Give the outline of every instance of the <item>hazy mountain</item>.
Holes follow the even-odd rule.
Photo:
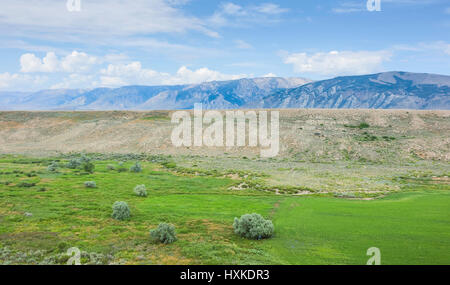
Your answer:
[[[91,90],[47,90],[31,93],[0,92],[1,110],[126,110],[185,109],[192,109],[195,103],[203,103],[205,109],[223,109],[247,107],[252,107],[257,102],[262,102],[262,98],[282,89],[297,87],[312,81],[302,78],[255,78],[216,82],[209,82],[200,84],[171,86],[127,86],[119,88],[98,88]]]
[[[263,99],[263,106],[267,108],[275,107],[282,108],[362,108],[385,109],[450,109],[450,76],[401,72],[388,72],[370,75],[338,77],[333,79],[314,82],[301,86],[297,88],[282,90],[268,96]]]
[[[260,78],[210,82],[199,84],[171,86],[127,86],[119,88],[98,88],[90,90],[77,89],[73,90],[46,90],[33,93],[9,92],[0,92],[0,110],[147,110],[192,109],[195,103],[203,103],[204,109],[272,108],[365,108],[388,109],[450,109],[450,76],[401,72],[388,72],[370,75],[340,77],[314,82],[301,78]]]

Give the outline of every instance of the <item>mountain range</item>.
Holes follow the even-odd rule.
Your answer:
[[[0,92],[0,110],[157,110],[192,109],[195,103],[202,103],[204,109],[276,108],[329,108],[402,109],[450,109],[450,76],[420,73],[398,72],[387,72],[368,75],[339,77],[314,82],[303,78],[258,78],[208,82],[199,84],[168,86],[126,86],[118,88],[72,89],[43,90],[38,92]]]

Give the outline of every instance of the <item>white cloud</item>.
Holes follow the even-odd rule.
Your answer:
[[[57,70],[58,60],[54,52],[49,52],[42,60],[34,55],[30,53],[24,54],[20,57],[21,72],[54,72]]]
[[[281,8],[279,5],[271,3],[264,3],[260,5],[256,7],[255,6],[255,10],[261,13],[268,14],[280,14],[288,12],[289,10],[285,8]]]
[[[391,53],[387,51],[335,51],[331,51],[327,53],[320,52],[312,54],[302,53],[298,53],[288,54],[284,56],[284,63],[288,64],[292,64],[295,72],[316,74],[324,76],[367,74],[372,72],[379,71],[383,62],[387,61],[391,58]]]
[[[233,75],[224,74],[217,71],[211,70],[207,68],[200,68],[196,70],[191,70],[185,66],[183,66],[177,71],[176,75],[166,80],[166,84],[184,84],[188,83],[190,84],[206,82],[211,81],[216,81],[231,80],[244,78],[249,76],[245,74]]]
[[[92,66],[98,63],[98,59],[96,57],[87,55],[86,53],[74,51],[72,53],[60,59],[56,55],[54,52],[48,52],[44,58],[40,59],[36,55],[31,53],[23,54],[20,59],[21,68],[21,72],[27,73],[32,72],[45,72],[49,73],[54,72],[86,72],[90,70]]]
[[[205,68],[201,68],[194,70],[192,70],[185,66],[180,67],[175,74],[160,72],[150,69],[143,68],[140,62],[136,61],[128,64],[109,64],[108,67],[100,71],[100,81],[102,86],[107,86],[140,85],[165,85],[188,84],[192,84],[220,80],[229,80],[247,77],[245,74],[235,75],[223,74],[223,73]]]
[[[243,40],[235,40],[234,42],[237,48],[240,49],[252,49],[253,47],[252,45]]]
[[[82,1],[82,12],[69,12],[66,7],[66,1],[44,0],[37,1],[21,0],[13,1],[2,1],[0,12],[0,31],[3,35],[22,36],[63,41],[69,41],[88,39],[95,41],[101,38],[113,38],[119,36],[132,36],[144,34],[167,33],[183,33],[189,31],[196,31],[212,37],[218,37],[217,33],[209,28],[201,19],[185,14],[177,6],[184,4],[187,1],[144,0],[134,0],[131,6],[128,1],[118,0],[111,0],[107,1],[97,0]]]
[[[199,83],[208,81],[237,79],[249,76],[245,74],[225,74],[205,67],[193,70],[185,66],[180,67],[175,74],[153,70],[142,66],[141,62],[137,61],[129,62],[127,56],[122,54],[108,54],[104,56],[94,56],[78,51],[74,51],[66,56],[59,57],[53,52],[48,52],[42,59],[31,53],[23,54],[20,59],[21,70],[22,74],[18,74],[13,76],[9,74],[4,74],[2,80],[2,85],[6,87],[10,86],[9,82],[13,81],[16,78],[25,78],[26,73],[42,73],[51,74],[52,78],[52,83],[51,88],[88,88],[104,86],[109,87],[114,87],[126,85],[166,85]],[[31,75],[25,79],[31,80]]]
[[[395,50],[405,51],[418,52],[433,52],[433,53],[437,52],[444,53],[448,55],[450,55],[450,43],[449,43],[442,41],[437,41],[435,42],[423,42],[416,44],[401,45],[397,45],[393,46],[394,51]]]
[[[262,24],[266,25],[270,23],[279,22],[281,14],[288,12],[290,9],[283,8],[276,4],[270,3],[265,3],[258,5],[241,6],[231,2],[221,3],[218,10],[209,18],[209,24],[220,27],[225,26],[238,26],[254,24]]]
[[[103,86],[118,86],[138,84],[148,85],[157,84],[161,82],[164,78],[170,76],[165,73],[160,73],[156,71],[149,69],[142,68],[141,62],[136,61],[128,64],[109,64],[108,67],[100,70],[101,78],[100,76],[100,81]]]
[[[262,76],[263,77],[267,78],[278,77],[276,74],[273,73],[269,73]]]
[[[240,6],[233,3],[227,2],[229,3],[224,3],[220,6],[222,6],[223,13],[229,15],[237,15],[242,16],[247,15],[247,12]]]
[[[419,50],[426,50],[437,51],[442,52],[448,55],[450,55],[450,43],[445,42],[441,41],[437,41],[439,42],[423,43],[419,44],[418,46]]]
[[[47,77],[43,76],[30,76],[32,75],[14,73],[12,74],[7,72],[0,74],[0,90],[8,90],[12,91],[21,90],[31,90],[35,88],[40,88],[43,83],[47,81]]]
[[[74,51],[72,53],[68,55],[64,58],[60,62],[62,70],[66,72],[85,72],[90,70],[91,66],[92,66],[98,63],[98,59],[96,57],[87,55],[86,53]]]

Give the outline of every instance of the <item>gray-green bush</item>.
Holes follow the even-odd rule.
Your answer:
[[[134,189],[134,193],[138,196],[142,197],[146,197],[147,195],[146,186],[144,185],[137,185]]]
[[[58,167],[58,164],[56,162],[52,162],[49,166],[48,164],[47,170],[51,172],[53,172],[57,171]]]
[[[259,240],[261,239],[270,238],[273,234],[274,230],[274,226],[271,220],[266,220],[259,214],[254,213],[252,214],[245,214],[239,218],[235,218],[234,221],[233,226],[235,233],[245,238],[250,239],[255,239]]]
[[[174,242],[178,239],[176,237],[175,226],[170,224],[164,223],[160,223],[157,228],[150,231],[150,235],[153,240],[156,241],[166,244],[169,244]]]
[[[82,163],[81,159],[77,158],[73,158],[67,163],[66,167],[70,169],[75,169],[80,168],[80,167]]]
[[[96,182],[92,181],[86,181],[85,183],[84,181],[84,186],[87,188],[96,188],[97,186],[96,187]]]
[[[82,168],[85,172],[92,173],[94,172],[95,166],[92,162],[84,162],[81,167],[82,167]]]
[[[122,201],[117,201],[113,204],[112,209],[113,209],[112,218],[116,219],[117,220],[125,220],[129,219],[131,215],[130,210],[127,203]]]
[[[134,165],[130,167],[130,171],[133,172],[137,173],[142,172],[142,167],[140,163],[138,162],[136,162],[135,165]]]

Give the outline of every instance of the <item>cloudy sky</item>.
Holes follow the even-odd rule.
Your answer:
[[[367,0],[298,0],[267,1],[161,0],[81,0],[81,10],[77,11],[77,0],[0,0],[0,90],[25,91],[52,88],[90,88],[104,86],[175,84],[196,83],[206,81],[265,76],[304,77],[314,79],[322,79],[342,75],[354,75],[396,70],[445,74],[450,75],[450,2],[446,0],[381,0],[381,11],[367,11]]]

